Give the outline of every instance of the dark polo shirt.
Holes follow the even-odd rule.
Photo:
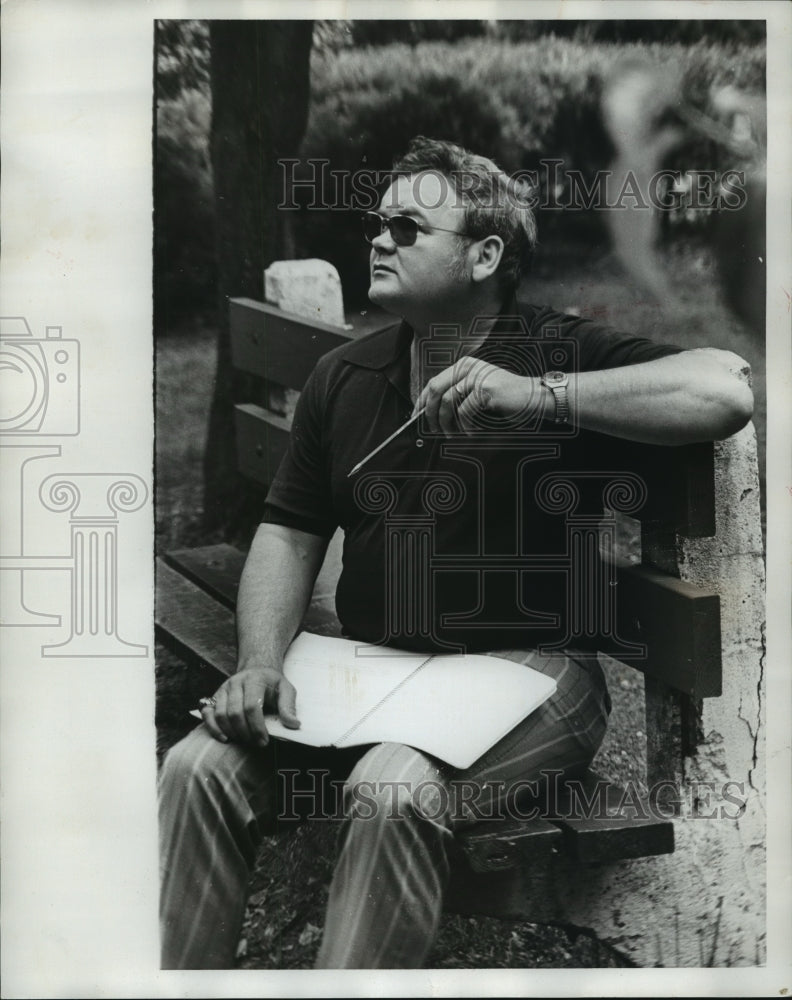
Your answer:
[[[294,417],[290,446],[268,494],[264,520],[329,537],[339,525],[344,531],[343,566],[336,593],[336,610],[345,634],[360,640],[426,650],[480,650],[565,644],[578,613],[570,586],[569,517],[583,513],[589,487],[614,468],[607,437],[532,417],[508,422],[483,417],[473,435],[431,436],[421,419],[402,432],[352,479],[348,471],[410,417],[409,371],[412,331],[406,323],[398,324],[338,348],[321,359],[302,391]],[[548,370],[589,371],[647,362],[679,350],[541,307],[511,302],[474,355],[517,374],[537,376]],[[462,333],[450,328],[437,330],[424,345],[422,362],[431,376],[454,359]]]

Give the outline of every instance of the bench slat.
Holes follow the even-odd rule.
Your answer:
[[[189,660],[204,660],[224,673],[235,672],[236,663],[221,659],[228,669],[209,661],[206,636],[210,623],[214,622],[235,649],[236,638],[234,615],[239,581],[246,557],[244,552],[230,545],[221,544],[193,549],[174,550],[165,554],[164,560],[157,560],[157,625],[166,640],[177,647]],[[321,635],[341,637],[341,626],[334,612],[334,598],[332,594],[321,599],[313,598],[300,627],[306,631]]]
[[[472,869],[477,872],[488,872],[516,867],[524,861],[550,857],[558,853],[563,844],[563,833],[558,827],[544,820],[494,819],[479,822],[469,828],[461,830],[457,835],[457,842]]]
[[[286,313],[271,305],[245,298],[230,299],[229,308],[232,361],[235,367],[292,389],[301,389],[318,360],[329,351],[348,342],[353,337],[347,330],[314,320],[309,320]]]
[[[239,582],[246,558],[245,553],[233,546],[224,543],[200,548],[173,550],[164,555],[165,562],[226,607],[233,611],[235,607]]]
[[[265,488],[269,487],[278,469],[280,462],[288,447],[290,425],[288,421],[254,404],[237,404],[235,408],[235,417],[238,466],[242,474]]]
[[[159,637],[187,661],[205,664],[227,676],[236,671],[236,631],[234,614],[161,560],[156,561],[156,603],[155,624]]]
[[[574,782],[562,784],[554,806],[558,818],[548,817],[551,823],[558,825],[564,836],[564,853],[579,862],[604,862],[670,853],[674,852],[674,826],[672,821],[652,814],[644,802],[635,807],[636,801],[622,789],[608,782],[593,771],[587,771],[576,786]],[[571,792],[570,784],[579,788],[579,794]],[[583,795],[590,805],[582,800]]]
[[[722,664],[719,596],[647,566],[618,568],[615,592],[617,629],[618,638],[626,642],[647,644],[647,659],[624,659],[632,666],[663,681],[672,688],[696,698],[719,696],[722,690]],[[619,659],[618,647],[606,645],[605,651]]]

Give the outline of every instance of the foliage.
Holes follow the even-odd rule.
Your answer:
[[[511,44],[488,36],[456,42],[426,42],[362,48],[347,45],[332,52],[314,51],[312,71],[312,109],[303,150],[302,178],[311,177],[308,158],[329,159],[328,171],[386,170],[414,134],[450,139],[491,156],[507,170],[538,170],[540,183],[547,179],[541,162],[553,158],[563,160],[564,170],[577,169],[587,178],[610,163],[614,151],[601,119],[600,100],[603,86],[621,61],[639,60],[663,67],[679,65],[686,101],[693,109],[711,114],[711,89],[731,85],[747,92],[764,90],[764,49],[758,45],[732,45],[726,59],[724,46],[707,40],[694,44],[594,43],[550,34],[533,41]],[[296,230],[299,255],[325,257],[335,264],[352,299],[362,297],[361,275],[367,250],[359,239],[357,218],[345,218],[341,211],[317,211],[302,211]],[[686,128],[686,139],[666,164],[671,168],[716,170],[734,166],[724,148]],[[601,220],[594,213],[556,212],[541,220],[544,234],[558,226],[598,233]],[[325,201],[340,206],[333,184],[324,188]]]
[[[414,45],[424,41],[440,41],[453,42],[459,39],[484,35],[488,29],[488,22],[479,20],[358,20],[350,22],[353,42],[356,47],[389,45],[395,43],[403,43]]]
[[[194,20],[160,20],[155,23],[157,101],[176,99],[184,90],[198,90],[205,94],[209,92],[209,35],[207,22]]]
[[[762,43],[765,38],[765,26],[762,20],[725,20],[721,21],[692,19],[680,20],[568,20],[518,20],[489,22],[490,36],[515,42],[532,40],[548,35],[572,39],[579,42],[652,42],[694,44],[703,40],[724,44],[741,43]]]
[[[586,134],[598,119],[598,103],[601,86],[617,63],[631,59],[645,59],[661,65],[673,61],[681,64],[687,99],[693,106],[704,107],[708,103],[710,87],[729,84],[747,90],[764,89],[764,49],[758,46],[741,46],[726,60],[722,46],[705,41],[692,46],[659,44],[591,45],[550,36],[535,42],[508,45],[488,38],[455,43],[423,43],[414,47],[398,43],[378,50],[346,48],[331,59],[316,57],[313,64],[312,113],[305,148],[310,154],[335,131],[339,141],[349,143],[348,159],[369,139],[365,125],[382,106],[384,118],[394,103],[420,123],[435,118],[438,132],[448,132],[456,125],[452,120],[444,130],[442,117],[448,110],[437,102],[440,89],[432,82],[451,78],[463,85],[467,94],[480,100],[487,114],[493,107],[504,130],[493,154],[502,158],[504,168],[529,167],[543,157],[563,156],[570,166],[586,167],[593,152],[601,164],[610,156],[601,127],[592,137]],[[395,133],[392,148],[396,153],[403,135]]]
[[[752,44],[764,42],[766,24],[761,20],[702,20],[698,19],[672,20],[568,20],[564,19],[486,20],[385,20],[317,21],[321,34],[343,31],[346,35],[345,45],[364,46],[384,46],[399,42],[416,45],[424,41],[456,41],[460,39],[481,36],[508,42],[523,42],[553,36],[587,44],[594,42],[650,42],[693,44],[705,40],[726,45],[742,43]]]
[[[346,20],[318,20],[314,21],[312,44],[313,51],[325,55],[333,55],[343,48],[351,46],[353,42],[352,27],[353,22]]]
[[[210,100],[205,93],[197,89],[188,89],[157,105],[154,196],[156,216],[154,254],[155,288],[155,329],[159,331],[181,317],[214,306],[216,279],[214,235],[214,201],[211,164],[209,153]]]

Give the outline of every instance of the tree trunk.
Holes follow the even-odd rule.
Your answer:
[[[263,269],[284,254],[284,228],[278,213],[280,175],[278,159],[296,156],[307,122],[312,21],[213,21],[210,28],[212,109],[211,148],[215,191],[219,313],[217,370],[204,463],[204,526],[209,533],[230,527],[243,512],[242,498],[246,492],[236,467],[233,415],[233,403],[252,400],[250,381],[234,371],[229,357],[228,298],[243,296],[263,298]]]

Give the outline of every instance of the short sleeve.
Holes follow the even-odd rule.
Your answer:
[[[601,370],[643,363],[679,353],[683,350],[678,346],[656,342],[651,339],[621,332],[582,320],[579,335],[581,370],[587,371]]]
[[[644,363],[681,352],[682,348],[674,345],[657,342],[651,339],[620,331],[587,319],[543,309],[536,316],[533,336],[539,336],[546,340],[545,331],[556,330],[564,337],[574,339],[577,344],[577,358],[573,367],[580,371],[593,371]]]
[[[332,535],[337,525],[332,503],[324,429],[323,380],[318,370],[314,370],[305,385],[297,402],[292,424],[287,451],[283,458],[267,495],[264,519],[270,523],[280,523],[316,534]]]
[[[328,528],[327,523],[321,520],[316,520],[290,513],[281,508],[269,503],[265,503],[262,518],[262,523],[275,524],[289,528],[293,528],[309,534],[317,535],[323,537],[330,537],[331,532]]]

